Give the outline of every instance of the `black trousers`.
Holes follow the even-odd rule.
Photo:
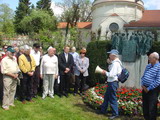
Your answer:
[[[65,75],[60,75],[60,90],[61,94],[68,94],[69,90],[69,86],[70,78],[71,75],[69,74],[63,74]]]
[[[78,75],[80,76],[75,76],[75,80],[74,93],[78,93],[78,91],[79,89],[81,94],[83,91],[83,89],[85,85],[86,81],[86,77],[83,76],[83,74]]]
[[[21,101],[23,101],[28,100],[28,101],[32,99],[32,77],[27,74],[23,73],[23,79],[21,81],[21,86],[20,84],[21,90]]]
[[[38,65],[35,69],[35,71],[32,78],[32,88],[33,86],[32,91],[32,96],[33,96],[37,95],[38,91],[39,84],[40,78],[40,68]]]
[[[143,106],[143,115],[145,119],[146,120],[156,120],[157,114],[157,110],[158,96],[159,92],[158,88],[156,88],[152,90],[147,93],[146,94],[143,90],[142,92],[142,96]]]

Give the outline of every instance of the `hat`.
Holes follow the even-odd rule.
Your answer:
[[[33,46],[33,47],[38,48],[40,48],[40,45],[38,43],[34,43]]]
[[[106,53],[117,55],[119,54],[118,50],[114,49],[113,49],[110,51]]]
[[[9,47],[8,46],[7,51],[14,53],[15,51],[13,47]]]
[[[48,51],[52,48],[54,47],[50,46],[47,50]]]

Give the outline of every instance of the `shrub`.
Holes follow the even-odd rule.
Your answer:
[[[87,46],[87,57],[88,57],[90,61],[89,72],[89,76],[90,74],[88,83],[90,86],[94,86],[97,82],[100,83],[104,83],[105,79],[105,77],[99,74],[95,74],[95,69],[98,64],[101,68],[106,69],[107,69],[107,64],[106,62],[107,56],[106,52],[110,50],[111,48],[111,42],[109,41],[93,41],[95,42],[90,42]]]
[[[154,41],[151,49],[149,53],[149,54],[153,52],[158,52],[160,55],[160,41]]]

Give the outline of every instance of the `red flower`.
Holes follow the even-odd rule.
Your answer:
[[[132,94],[133,93],[129,93],[127,94],[131,96]]]

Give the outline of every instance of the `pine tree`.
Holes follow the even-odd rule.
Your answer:
[[[53,16],[54,14],[51,8],[51,0],[39,0],[37,3],[37,8],[40,9],[47,11],[48,11],[49,14]]]
[[[30,4],[30,0],[19,0],[19,4],[17,8],[16,7],[15,16],[15,23],[14,21],[16,32],[21,34],[24,33],[26,32],[22,30],[20,26],[20,23],[21,21],[24,17],[29,15],[31,11],[30,6],[31,2]]]

